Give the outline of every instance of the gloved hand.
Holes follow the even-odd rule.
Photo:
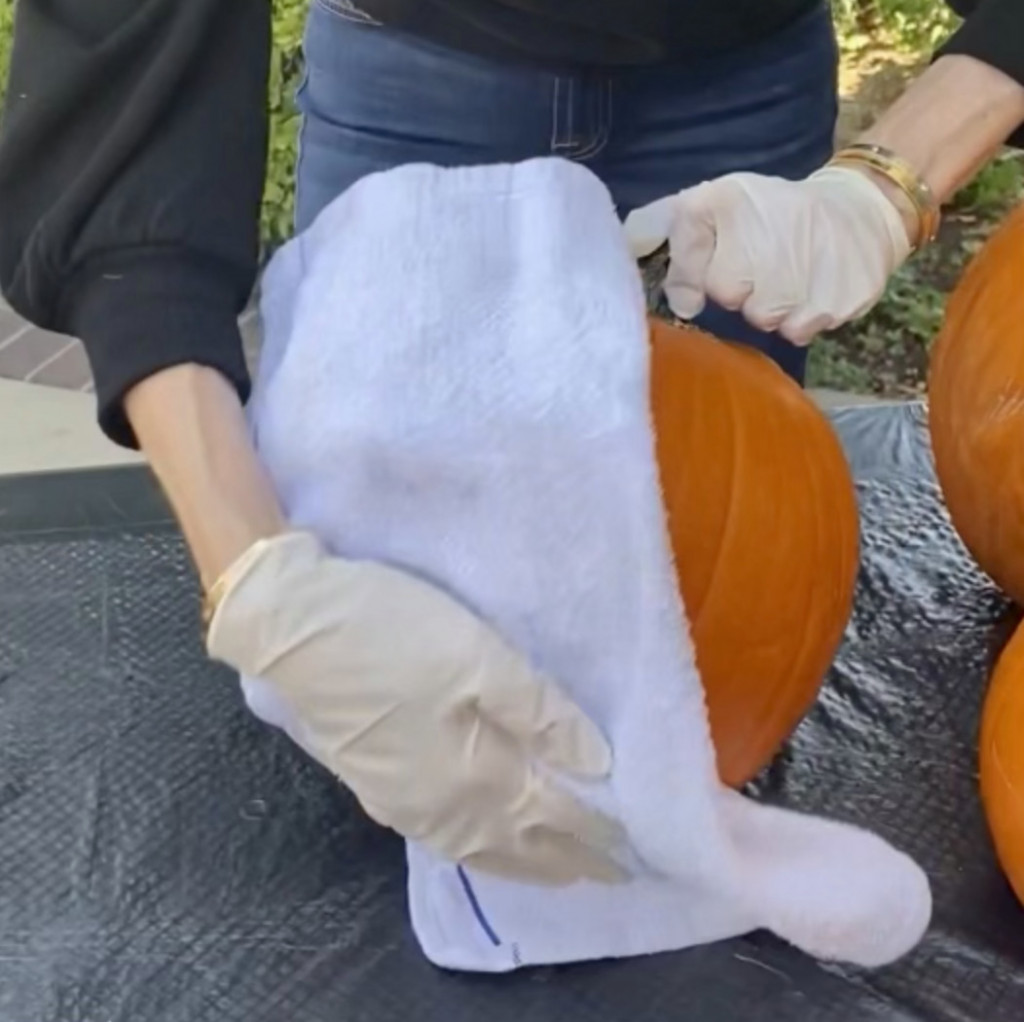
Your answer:
[[[353,791],[370,817],[452,861],[502,876],[545,885],[565,885],[583,878],[611,883],[625,878],[608,853],[623,839],[619,824],[587,809],[555,784],[552,770],[598,779],[610,770],[610,751],[600,732],[555,685],[539,676],[474,615],[434,587],[391,567],[333,557],[308,533],[289,533],[257,544],[229,570],[208,634],[209,655],[273,686],[301,723],[304,747]]]
[[[882,295],[890,275],[910,256],[911,248],[907,227],[895,204],[870,177],[855,168],[826,166],[799,183],[750,173],[733,173],[685,190],[634,212],[625,223],[635,255],[644,256],[668,238],[670,262],[664,286],[667,302],[679,318],[693,319],[710,299],[724,308],[739,311],[756,327],[779,332],[795,344],[807,345],[816,334],[856,318],[870,309]]]

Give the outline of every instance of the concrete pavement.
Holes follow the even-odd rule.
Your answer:
[[[133,453],[124,451],[107,441],[95,424],[95,397],[90,393],[10,380],[0,379],[0,474],[26,473],[130,463],[139,459]]]

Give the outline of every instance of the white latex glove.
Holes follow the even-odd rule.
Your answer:
[[[626,220],[627,235],[635,255],[642,258],[668,240],[670,260],[664,287],[669,306],[679,318],[694,319],[709,299],[729,310],[740,311],[751,324],[764,330],[777,331],[797,345],[807,345],[817,333],[850,321],[868,311],[882,295],[890,275],[909,257],[911,246],[901,214],[877,184],[857,169],[826,166],[799,183],[750,173],[735,173],[692,187],[634,212]]]
[[[273,686],[301,722],[304,747],[351,789],[372,818],[454,862],[507,877],[547,885],[564,885],[581,879],[614,882],[625,878],[608,853],[622,840],[620,825],[587,809],[557,786],[551,772],[561,770],[596,779],[610,770],[610,750],[599,731],[555,685],[537,675],[478,618],[437,589],[389,566],[331,557],[311,534],[291,533],[257,545],[231,569],[208,634],[209,655]]]

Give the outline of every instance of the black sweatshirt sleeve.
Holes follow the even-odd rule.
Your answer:
[[[1024,0],[951,0],[950,6],[965,18],[962,24],[935,56],[958,54],[973,57],[1003,72],[1024,86]],[[1015,145],[1024,147],[1024,124],[1009,141]]]
[[[258,256],[258,220],[266,157],[266,91],[270,44],[270,0],[17,0],[12,62],[0,144],[0,288],[16,311],[39,326],[82,338],[92,365],[101,427],[117,443],[133,447],[136,442],[122,409],[122,396],[136,383],[162,369],[191,361],[222,371],[245,400],[249,384],[237,322],[255,281]]]

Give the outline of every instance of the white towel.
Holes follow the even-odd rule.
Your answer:
[[[266,340],[250,413],[259,450],[294,525],[314,530],[338,553],[402,566],[457,595],[569,690],[611,739],[616,756],[609,783],[576,790],[626,823],[641,871],[623,888],[584,884],[554,892],[466,872],[413,844],[408,847],[410,918],[425,955],[441,967],[485,971],[680,949],[767,927],[813,955],[875,966],[899,957],[918,941],[930,920],[929,884],[917,865],[873,835],[824,820],[760,806],[718,783],[702,694],[668,545],[648,405],[648,340],[641,280],[609,194],[587,168],[548,157],[517,164],[449,170],[418,164],[364,178],[328,207],[308,230],[277,253],[265,275],[262,304]],[[243,680],[250,707],[302,743],[301,732],[257,679]]]

